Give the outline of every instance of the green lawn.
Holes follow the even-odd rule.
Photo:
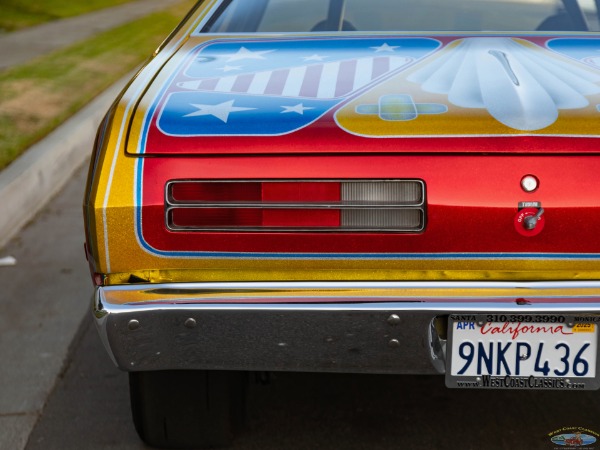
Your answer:
[[[109,86],[147,59],[162,41],[194,5],[195,0],[185,0],[179,5],[109,31],[68,48],[37,59],[33,62],[0,73],[0,169],[4,168],[22,152],[57,126]]]
[[[11,31],[22,28],[39,24],[53,20],[79,15],[92,11],[129,2],[130,0],[0,0],[0,30],[7,31]]]

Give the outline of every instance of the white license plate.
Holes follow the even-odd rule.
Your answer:
[[[585,321],[558,315],[523,315],[491,314],[472,317],[473,321],[467,316],[450,316],[446,379],[447,386],[462,388],[599,389],[597,373],[598,323]]]

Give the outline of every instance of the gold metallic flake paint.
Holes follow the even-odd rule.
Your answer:
[[[212,285],[208,288],[203,288],[201,284],[183,287],[179,292],[174,288],[169,291],[169,302],[176,303],[180,302],[184,304],[193,300],[205,303],[217,302],[222,299],[242,303],[268,299],[269,303],[301,301],[316,297],[320,300],[327,300],[360,298],[362,300],[379,301],[392,298],[396,301],[417,301],[425,298],[429,301],[437,301],[458,300],[465,303],[487,299],[510,301],[524,296],[532,303],[536,299],[563,298],[565,294],[564,288],[528,288],[525,293],[524,289],[491,287],[487,288],[459,287],[430,288],[424,287],[362,287],[354,289],[348,286],[342,287],[316,288],[312,287],[296,288],[291,286],[281,287],[252,286],[248,285],[219,290],[218,286]],[[149,290],[146,284],[142,289],[130,289],[121,291],[118,296],[111,297],[111,304],[126,304],[140,301],[152,303],[164,301],[165,292],[159,288]],[[582,301],[597,298],[600,294],[600,287],[569,289],[569,297]]]
[[[302,268],[294,261],[267,261],[261,262],[262,269],[243,268],[244,264],[230,260],[218,265],[222,267],[231,266],[231,269],[194,269],[143,270],[120,273],[111,273],[106,278],[106,285],[117,285],[131,282],[132,277],[152,283],[187,282],[195,281],[210,282],[236,281],[240,282],[263,281],[421,281],[539,281],[566,280],[600,280],[600,270],[589,270],[589,264],[585,264],[586,269],[578,271],[569,266],[578,264],[564,264],[565,270],[556,269],[556,264],[549,260],[546,270],[542,267],[535,271],[515,270],[515,266],[519,266],[518,262],[509,261],[498,265],[496,260],[488,262],[491,270],[429,270],[403,269],[391,270],[384,268],[377,268],[377,263],[363,261],[353,264],[359,267],[345,270],[335,269],[318,269],[318,261],[306,261],[304,265],[310,265],[309,269]],[[463,264],[459,261],[448,266],[459,267]],[[421,261],[413,266],[428,266],[425,262]],[[511,270],[502,270],[503,265],[508,266]],[[360,269],[361,265],[368,266],[370,269]]]

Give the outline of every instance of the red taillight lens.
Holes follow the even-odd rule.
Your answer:
[[[340,210],[330,209],[265,209],[263,213],[263,227],[270,227],[307,228],[330,227],[339,227],[341,218]]]
[[[291,228],[314,227],[340,227],[340,210],[261,209],[233,208],[208,209],[202,208],[179,208],[171,211],[171,221],[175,228],[193,228],[197,227],[208,228],[237,228],[242,227],[246,228],[277,227]]]
[[[166,193],[166,226],[173,231],[225,231],[230,230],[243,231],[288,230],[339,231],[421,231],[424,227],[424,184],[420,181],[406,180],[378,181],[236,181],[231,182],[215,181],[176,181],[168,183]]]
[[[325,182],[205,182],[201,183],[195,182],[180,182],[171,184],[169,196],[170,201],[174,203],[207,202],[285,202],[322,201],[340,201],[341,195],[341,183]]]
[[[262,182],[262,202],[339,202],[341,199],[341,182]]]
[[[173,183],[170,190],[170,198],[175,203],[206,202],[228,202],[235,201],[240,202],[261,201],[262,195],[261,191],[262,187],[262,183],[258,182],[237,183],[223,182],[197,183],[191,182]]]
[[[175,228],[194,228],[196,227],[207,228],[242,227],[260,227],[262,224],[262,211],[258,209],[234,208],[179,208],[171,210],[171,221]]]

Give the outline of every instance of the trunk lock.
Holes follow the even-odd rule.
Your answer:
[[[542,207],[541,202],[519,202],[519,209],[514,221],[516,231],[523,236],[530,237],[538,235],[543,229],[545,225],[544,209]]]

